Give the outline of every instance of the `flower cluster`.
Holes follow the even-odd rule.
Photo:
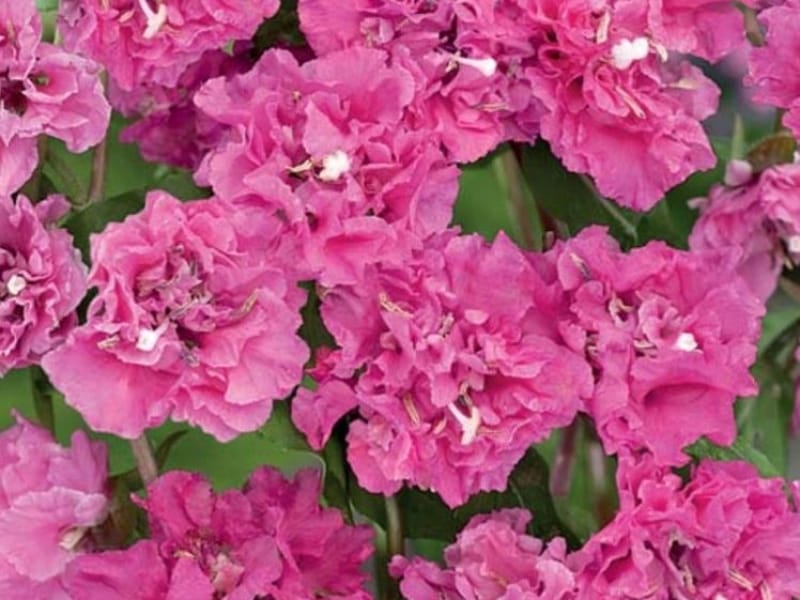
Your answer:
[[[533,1],[402,2],[387,0],[342,3],[331,0],[300,0],[301,25],[313,49],[320,55],[355,46],[386,48],[393,54],[394,60],[417,73],[423,91],[415,99],[411,119],[440,135],[449,155],[459,163],[475,160],[505,140],[533,140],[538,132],[571,170],[592,175],[601,192],[638,211],[650,208],[669,189],[695,171],[710,168],[716,160],[699,122],[716,110],[718,90],[697,68],[670,50],[715,60],[744,42],[742,15],[731,3],[707,0],[699,3],[603,0]],[[713,31],[705,37],[696,32],[707,25]]]
[[[95,548],[92,529],[105,521],[110,501],[106,487],[106,449],[102,444],[89,441],[83,432],[75,432],[70,450],[59,446],[46,431],[17,416],[17,424],[0,434],[0,576],[0,596],[9,600],[70,600],[64,585],[65,570],[81,553]]]
[[[745,15],[765,28],[764,44],[750,52],[748,82],[757,99],[787,110],[784,123],[800,135],[800,79],[791,71],[800,42],[800,0],[298,0],[296,13],[308,47],[282,45],[270,27],[290,13],[275,0],[60,0],[57,45],[42,42],[42,23],[33,0],[0,5],[0,372],[40,364],[57,390],[92,429],[133,440],[170,419],[195,425],[223,443],[264,426],[276,400],[289,399],[292,422],[317,452],[333,440],[347,444],[342,478],[376,494],[393,495],[407,485],[434,492],[452,509],[485,491],[502,491],[526,451],[581,415],[586,428],[618,462],[619,512],[581,547],[567,551],[565,539],[539,540],[526,531],[531,514],[514,508],[474,517],[444,554],[444,567],[419,558],[394,557],[390,568],[408,599],[621,599],[777,600],[800,595],[800,484],[762,478],[745,462],[690,462],[685,448],[701,438],[728,445],[736,438],[733,402],[759,391],[751,369],[766,305],[784,265],[800,261],[799,164],[732,161],[723,183],[710,189],[685,251],[655,241],[624,250],[602,226],[568,232],[543,212],[544,251],[521,250],[502,232],[491,242],[452,226],[460,168],[510,142],[501,167],[526,167],[522,145],[542,139],[592,189],[630,209],[648,211],[668,190],[717,161],[701,122],[716,111],[720,92],[705,68],[746,45]],[[21,419],[0,436],[0,597],[51,600],[368,599],[362,565],[372,552],[370,527],[346,525],[339,510],[319,506],[324,480],[317,471],[300,471],[292,481],[270,466],[257,469],[242,489],[215,492],[205,475],[176,470],[147,480],[128,508],[145,512],[134,543],[101,536],[123,498],[111,497],[104,446],[77,432],[68,451],[45,431]],[[49,134],[78,153],[103,140],[112,107],[129,120],[121,139],[136,142],[146,159],[185,169],[212,197],[182,202],[165,191],[149,191],[140,212],[93,230],[89,274],[62,223],[82,238],[86,224],[118,209],[113,198],[91,206],[51,194],[65,173],[54,154],[21,194]],[[91,160],[93,189],[103,186],[105,146]]]
[[[254,472],[241,492],[233,490],[216,495],[207,481],[199,475],[176,471],[164,475],[149,486],[147,500],[142,503],[148,514],[152,537],[123,550],[84,554],[70,564],[66,578],[67,589],[74,600],[97,600],[110,597],[143,600],[190,598],[196,600],[271,598],[334,598],[344,600],[368,600],[370,595],[361,587],[366,577],[359,568],[372,552],[370,527],[346,527],[339,512],[319,507],[320,473],[311,470],[298,473],[294,481],[288,481],[276,470],[264,467]]]
[[[110,107],[104,96],[98,75],[99,67],[94,63],[50,44],[41,42],[42,23],[34,2],[33,1],[5,2],[0,7],[0,150],[0,195],[7,195],[20,188],[35,170],[38,160],[37,139],[42,133],[63,140],[71,152],[81,152],[103,140],[110,116]]]
[[[104,232],[92,238],[92,267],[88,282],[99,290],[89,308],[87,322],[72,331],[67,341],[45,357],[42,364],[56,387],[64,393],[66,401],[80,411],[92,428],[133,439],[170,416],[175,420],[190,421],[223,441],[260,427],[270,414],[273,400],[286,396],[298,382],[309,351],[295,332],[300,325],[299,311],[304,295],[284,269],[275,266],[273,254],[280,242],[267,234],[274,227],[267,216],[235,209],[218,199],[182,203],[163,192],[150,193],[144,211],[118,224],[110,224]]]

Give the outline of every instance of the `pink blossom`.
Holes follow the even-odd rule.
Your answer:
[[[753,395],[758,388],[748,371],[755,358],[763,306],[735,273],[735,259],[727,252],[677,251],[658,241],[624,254],[603,228],[591,227],[553,249],[548,257],[554,262],[558,279],[570,297],[569,314],[560,316],[562,333],[569,346],[586,353],[595,370],[597,383],[588,407],[607,452],[645,448],[652,452],[659,464],[675,465],[687,461],[680,449],[705,435],[717,443],[731,444],[736,432],[732,405],[737,396]]]
[[[727,185],[717,185],[712,188],[708,198],[700,201],[701,215],[694,227],[689,240],[692,249],[727,249],[730,253],[739,255],[738,271],[756,295],[765,302],[774,290],[784,264],[800,262],[800,164],[788,164],[771,167],[754,176],[748,163],[736,161],[728,169],[729,175]],[[738,179],[731,180],[737,169],[745,171]]]
[[[102,444],[89,441],[84,432],[73,433],[71,449],[58,446],[46,431],[17,416],[17,424],[0,434],[0,576],[0,597],[9,600],[29,600],[33,599],[68,600],[62,581],[64,570],[81,552],[94,546],[90,530],[105,520],[109,502],[106,486],[106,450]]]
[[[239,50],[232,56],[220,50],[207,51],[183,72],[175,86],[151,85],[142,84],[131,91],[122,91],[112,82],[108,88],[111,104],[125,116],[139,118],[121,132],[120,140],[127,143],[137,143],[144,158],[153,162],[161,162],[193,170],[198,167],[203,156],[214,148],[222,141],[226,128],[199,111],[193,103],[194,94],[209,79],[220,76],[231,76],[248,70],[253,64],[249,56],[250,48],[246,47]]]
[[[243,491],[230,490],[217,496],[203,476],[184,472],[168,472],[148,487],[148,498],[141,503],[149,515],[152,540],[141,541],[127,550],[85,555],[71,565],[66,584],[75,600],[125,599],[146,600],[211,599],[248,600],[259,597],[287,600],[317,597],[366,600],[370,597],[361,587],[366,577],[359,568],[372,552],[372,531],[368,526],[346,527],[339,511],[319,507],[320,474],[312,470],[300,471],[291,483],[277,470],[265,466],[254,472]],[[131,572],[143,574],[142,585],[133,586]]]
[[[649,0],[648,13],[648,24],[655,39],[666,47],[682,53],[693,54],[715,62],[733,50],[741,47],[746,43],[745,34],[746,30],[742,12],[728,0]],[[747,0],[744,5],[754,5],[753,0]]]
[[[348,457],[361,485],[372,492],[395,493],[405,482],[438,492],[447,504],[455,507],[480,490],[504,490],[509,473],[531,444],[545,438],[553,428],[568,425],[591,390],[591,379],[587,363],[558,343],[547,302],[551,293],[520,251],[502,234],[490,247],[477,236],[458,237],[450,234],[431,239],[412,259],[395,265],[390,260],[367,268],[362,284],[322,289],[322,314],[326,325],[341,348],[327,358],[327,367],[315,373],[321,380],[317,391],[300,390],[293,403],[293,419],[317,448],[325,442],[335,422],[347,412],[356,408],[360,417],[350,422]]]
[[[88,311],[88,323],[73,330],[68,340],[42,362],[52,381],[94,429],[132,438],[169,418],[194,424],[223,441],[260,427],[270,415],[273,400],[284,396],[299,382],[308,351],[295,332],[300,325],[299,311],[304,295],[276,252],[281,241],[269,233],[276,228],[269,216],[229,205],[218,199],[182,203],[163,192],[150,192],[144,211],[118,224],[113,222],[101,233],[92,237],[92,269],[89,283],[99,290]]]
[[[86,270],[68,232],[54,226],[54,222],[68,211],[69,205],[62,196],[51,196],[34,206],[23,195],[18,195],[16,201],[0,195],[0,336],[0,376],[11,369],[38,363],[47,352],[63,341],[69,331],[77,322],[75,311],[86,291]]]
[[[531,517],[527,511],[520,509],[506,509],[491,514],[475,516],[459,534],[455,543],[444,550],[446,568],[442,569],[431,562],[418,558],[409,560],[402,556],[395,556],[389,568],[394,577],[402,577],[401,590],[407,600],[458,600],[462,599],[501,600],[513,600],[527,598],[545,600],[571,600],[577,597],[575,575],[565,563],[566,549],[564,539],[556,538],[546,545],[538,539],[525,534],[525,528]]]
[[[423,130],[411,130],[400,123],[414,95],[414,79],[406,69],[389,63],[385,51],[353,48],[299,65],[289,51],[269,50],[249,73],[226,80],[219,78],[208,82],[194,98],[201,110],[230,130],[230,137],[206,157],[197,174],[199,183],[211,184],[218,196],[241,203],[256,203],[281,216],[300,246],[309,274],[327,284],[357,282],[366,263],[381,255],[407,253],[419,238],[443,230],[449,222],[457,189],[458,171],[440,154],[438,138]]]
[[[534,96],[545,106],[541,120],[541,134],[570,171],[591,175],[601,193],[634,210],[648,210],[673,186],[681,182],[694,172],[712,167],[717,162],[699,121],[715,112],[719,90],[695,67],[684,60],[668,59],[667,48],[647,36],[644,3],[589,2],[585,0],[567,0],[562,2],[537,2],[532,17],[539,25],[534,34],[538,38],[537,60],[527,68]]]
[[[64,0],[60,7],[59,26],[65,47],[84,54],[103,64],[118,87],[124,91],[131,91],[141,85],[161,85],[169,87],[176,85],[185,69],[200,58],[205,51],[221,49],[228,41],[250,39],[263,20],[275,14],[280,6],[278,0],[242,0],[235,2],[226,0],[118,0]]]
[[[361,0],[344,3],[333,0],[301,0],[298,5],[301,27],[312,48],[320,55],[355,46],[385,48],[418,77],[417,94],[410,117],[418,126],[438,134],[452,159],[458,162],[473,162],[508,139],[526,141],[534,139],[538,130],[538,108],[533,101],[530,84],[520,66],[536,52],[530,41],[531,24],[518,14],[523,10],[515,0],[492,1],[470,0],[435,2],[403,2],[396,0]]]
[[[0,4],[0,64],[4,65],[0,78],[0,195],[7,195],[21,187],[34,171],[38,160],[36,138],[43,133],[63,140],[71,152],[82,152],[96,144],[104,137],[110,117],[110,108],[104,97],[96,64],[72,54],[68,54],[54,45],[40,42],[42,30],[39,14],[32,0],[15,1]]]
[[[645,597],[661,600],[676,598],[695,598],[701,600],[762,600],[766,598],[789,600],[800,593],[800,565],[796,550],[800,540],[800,516],[787,500],[781,478],[761,479],[751,465],[741,462],[728,463],[703,461],[683,488],[679,477],[665,473],[642,478],[633,489],[630,504],[622,509],[613,521],[590,539],[567,563],[577,571],[581,599],[624,599]]]
[[[800,0],[787,0],[773,7],[768,8],[759,14],[759,21],[766,29],[765,44],[751,50],[749,74],[744,83],[753,87],[753,98],[757,101],[788,110],[784,118],[784,124],[796,134],[800,133],[800,75],[796,68],[796,58],[800,48]]]

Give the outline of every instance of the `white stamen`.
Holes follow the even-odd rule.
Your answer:
[[[462,436],[460,441],[462,445],[469,445],[474,441],[477,435],[477,431],[481,423],[481,419],[480,412],[472,403],[468,401],[469,415],[465,416],[452,402],[447,407],[462,429]]]
[[[71,551],[75,549],[83,538],[87,530],[87,527],[73,527],[64,533],[58,545],[67,551]]]
[[[497,63],[494,59],[490,57],[479,59],[475,59],[454,55],[453,60],[459,64],[472,67],[478,70],[483,75],[486,77],[491,77],[496,73],[497,67]]]
[[[322,159],[322,164],[323,168],[319,174],[319,178],[323,181],[337,181],[341,176],[349,171],[351,167],[351,162],[349,157],[343,150],[338,150],[326,156]]]
[[[797,254],[800,253],[800,235],[795,235],[788,237],[786,241],[788,250],[793,254]]]
[[[698,348],[698,344],[696,339],[692,333],[686,332],[682,332],[678,337],[673,347],[674,349],[686,352],[692,352]]]
[[[155,329],[142,328],[139,332],[136,347],[139,350],[143,352],[151,352],[156,346],[160,338],[166,330],[166,322]]]
[[[139,6],[144,13],[147,20],[147,26],[143,36],[146,39],[151,39],[158,33],[167,20],[167,8],[165,4],[159,2],[157,11],[153,11],[149,4],[149,0],[138,0]]]
[[[15,274],[10,277],[6,285],[6,288],[9,294],[13,296],[17,296],[20,293],[26,288],[27,284],[26,279],[19,275]]]
[[[596,42],[599,44],[603,44],[608,40],[608,36],[609,28],[611,21],[611,14],[607,11],[600,19],[596,33]]]
[[[612,60],[615,67],[620,70],[628,69],[635,61],[643,59],[647,57],[649,50],[649,43],[646,37],[638,37],[632,40],[624,39],[614,45],[611,50]]]
[[[729,579],[748,592],[751,592],[755,589],[751,581],[747,579],[744,575],[733,569],[729,569],[728,575]]]

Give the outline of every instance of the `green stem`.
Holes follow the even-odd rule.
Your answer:
[[[515,220],[517,224],[525,249],[542,249],[534,229],[534,222],[539,217],[530,210],[524,187],[525,183],[518,159],[512,147],[508,146],[499,153],[499,164],[503,180],[507,188],[507,198]]]
[[[94,148],[92,156],[92,163],[89,187],[86,201],[86,205],[101,201],[105,192],[108,153],[107,136]]]
[[[30,367],[30,373],[31,379],[34,410],[40,425],[47,429],[51,434],[55,435],[55,420],[53,402],[49,381],[43,370],[39,366]]]
[[[158,468],[148,440],[145,433],[130,442],[136,463],[143,485],[146,487],[158,477]]]
[[[394,555],[403,555],[405,552],[405,541],[403,531],[402,514],[396,496],[389,496],[385,498],[385,506],[387,518],[387,529],[386,554],[387,566]],[[397,582],[389,576],[386,592],[386,596],[387,600],[399,600],[400,596],[399,586]]]
[[[613,218],[617,221],[627,235],[631,238],[634,243],[638,240],[638,233],[635,225],[630,222],[614,203],[610,201],[598,193],[591,179],[585,175],[578,175],[597,200],[609,214]]]

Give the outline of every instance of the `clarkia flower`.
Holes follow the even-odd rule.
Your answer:
[[[624,254],[603,228],[593,227],[558,245],[546,257],[555,265],[555,276],[568,294],[569,311],[559,317],[564,342],[577,351],[583,351],[595,369],[596,387],[587,408],[607,452],[648,449],[659,464],[676,465],[688,461],[681,449],[704,435],[721,444],[732,444],[736,431],[732,406],[737,396],[753,395],[758,389],[748,370],[753,365],[764,306],[737,275],[735,257],[724,251],[677,251],[658,241]]]
[[[317,278],[325,285],[357,282],[365,265],[386,254],[403,255],[422,238],[447,228],[457,190],[458,170],[440,153],[438,136],[426,130],[409,128],[401,122],[415,94],[414,78],[406,69],[389,62],[388,54],[379,50],[353,48],[300,64],[289,51],[269,50],[250,72],[229,79],[217,78],[207,83],[195,96],[195,102],[205,114],[230,130],[227,138],[205,158],[197,174],[198,182],[211,185],[217,195],[237,203],[254,203],[281,217],[287,225],[287,235],[296,238],[310,278]]]
[[[11,369],[38,363],[46,353],[62,342],[72,327],[77,324],[76,309],[87,289],[86,270],[69,234],[54,223],[69,210],[69,205],[63,197],[53,195],[33,206],[24,196],[18,195],[16,200],[0,195],[0,376]]]
[[[60,4],[59,27],[65,47],[91,57],[105,67],[116,85],[123,91],[132,91],[140,85],[159,85],[171,87],[177,84],[184,70],[199,59],[206,50],[219,50],[230,41],[249,39],[264,19],[274,16],[279,7],[279,0],[243,0],[236,2],[224,0],[113,0],[65,0]]]
[[[751,165],[743,161],[733,161],[729,166],[725,185],[717,185],[712,188],[707,199],[699,199],[694,202],[702,211],[690,235],[690,247],[694,249],[724,249],[733,255],[738,255],[738,272],[757,296],[765,302],[775,289],[783,266],[800,262],[800,164],[787,164],[771,167],[759,174],[753,174]]]
[[[301,322],[299,311],[304,295],[279,258],[280,241],[268,233],[276,228],[264,213],[235,208],[215,198],[182,204],[164,192],[150,192],[144,210],[120,223],[113,223],[92,238],[92,269],[89,283],[99,291],[89,308],[87,323],[73,330],[68,340],[42,362],[54,385],[64,393],[66,401],[80,412],[93,428],[132,439],[169,417],[195,424],[224,441],[261,426],[270,415],[273,400],[284,397],[299,382],[309,350],[295,333]]]
[[[401,591],[407,600],[459,600],[465,598],[487,600],[535,599],[540,600],[571,600],[577,597],[575,575],[565,563],[567,546],[562,538],[556,538],[547,543],[526,534],[526,526],[532,516],[523,509],[505,509],[490,514],[473,517],[467,525],[458,535],[456,542],[445,549],[444,556],[446,565],[444,569],[427,560],[416,558],[409,560],[402,556],[395,556],[390,565],[391,575],[402,579]]]
[[[63,140],[71,152],[82,152],[101,141],[105,135],[110,117],[110,107],[104,96],[96,64],[51,44],[41,42],[42,26],[36,4],[31,0],[21,0],[0,5],[0,88],[0,195],[7,195],[21,187],[34,171],[38,161],[37,138],[43,133]]]
[[[263,467],[253,473],[242,491],[232,490],[217,495],[201,475],[178,471],[167,473],[148,486],[147,499],[140,502],[148,514],[152,539],[139,542],[129,549],[85,555],[71,565],[67,578],[67,586],[73,600],[98,600],[102,598],[153,600],[188,598],[195,600],[250,600],[254,598],[335,598],[343,600],[368,600],[369,594],[361,587],[366,578],[359,568],[372,552],[372,530],[367,526],[347,527],[338,511],[319,507],[320,474],[313,470],[300,471],[290,482],[276,469]],[[141,582],[131,577],[131,573],[141,573]]]
[[[361,284],[321,289],[323,319],[340,347],[326,358],[313,373],[321,383],[316,391],[300,390],[293,402],[293,419],[315,447],[323,446],[338,418],[355,409],[359,417],[349,422],[348,459],[361,485],[372,492],[394,494],[405,482],[437,492],[449,506],[458,506],[480,490],[505,490],[509,474],[531,444],[546,438],[552,429],[569,424],[592,390],[590,369],[583,359],[558,343],[549,311],[553,290],[541,282],[521,251],[502,235],[490,247],[478,236],[443,235],[430,240],[412,260],[393,265],[390,259],[367,269]]]
[[[634,210],[648,210],[671,188],[696,171],[711,168],[717,161],[700,122],[716,110],[719,90],[699,69],[683,59],[670,55],[660,39],[650,37],[646,24],[645,3],[575,0],[559,2],[535,2],[529,17],[538,24],[532,31],[537,46],[536,57],[526,68],[534,96],[544,107],[541,118],[541,137],[549,142],[554,152],[571,171],[590,175],[601,193]]]
[[[106,450],[104,444],[89,441],[86,435],[80,431],[73,434],[71,448],[64,448],[58,445],[47,431],[17,416],[17,424],[0,433],[0,580],[0,597],[10,600],[46,599],[51,600],[71,600],[63,585],[64,570],[81,553],[94,547],[91,529],[105,521],[110,501],[106,484]]]
[[[723,463],[704,460],[684,487],[676,474],[655,472],[634,476],[628,499],[612,522],[590,538],[582,549],[570,557],[568,564],[576,571],[581,600],[647,598],[662,600],[681,598],[744,600],[789,599],[800,594],[800,565],[796,550],[800,540],[800,515],[787,499],[782,478],[761,479],[752,465],[742,462]],[[623,462],[622,469],[632,468]]]
[[[137,119],[121,131],[120,140],[126,143],[137,143],[144,159],[154,162],[160,162],[192,170],[198,167],[202,158],[222,141],[226,130],[224,126],[200,112],[193,102],[194,94],[207,80],[220,76],[231,76],[245,71],[252,67],[253,62],[249,55],[251,48],[247,45],[238,48],[232,56],[221,50],[209,50],[183,72],[174,86],[143,84],[130,91],[120,90],[112,81],[108,88],[111,105],[125,116]]]
[[[782,122],[796,135],[800,134],[800,74],[795,67],[797,52],[800,47],[800,0],[786,0],[768,8],[759,13],[758,19],[766,31],[764,45],[752,49],[750,53],[749,73],[744,83],[753,87],[753,100],[787,110]]]

